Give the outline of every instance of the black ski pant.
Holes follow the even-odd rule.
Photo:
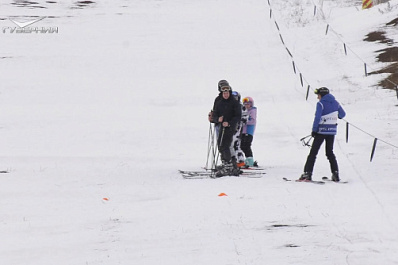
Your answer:
[[[218,141],[217,141],[220,154],[221,154],[221,158],[223,162],[227,162],[227,163],[231,162],[231,153],[230,149],[234,132],[230,127],[222,127],[221,125],[218,135]]]
[[[332,173],[338,171],[338,166],[336,158],[333,151],[335,135],[329,135],[317,134],[314,138],[314,140],[304,168],[304,172],[307,172],[312,173],[316,159],[318,153],[321,146],[324,141],[326,142],[325,150],[326,152],[326,156],[329,161],[330,165],[330,168]]]
[[[253,135],[247,134],[243,134],[241,137],[241,148],[242,150],[245,154],[246,158],[249,157],[253,157],[253,155],[251,147],[253,139]]]

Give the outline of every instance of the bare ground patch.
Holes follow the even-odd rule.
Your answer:
[[[368,74],[372,74],[389,73],[390,74],[387,78],[379,82],[378,85],[384,88],[391,89],[397,89],[398,79],[398,47],[394,47],[394,41],[386,36],[386,32],[382,30],[371,32],[366,35],[365,41],[373,42],[378,41],[378,42],[387,44],[390,47],[376,51],[378,54],[376,58],[379,62],[392,63],[389,65],[379,70],[370,73]],[[386,23],[386,26],[398,26],[398,18]]]

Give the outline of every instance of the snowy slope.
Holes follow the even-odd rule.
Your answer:
[[[1,175],[0,195],[0,262],[7,265],[88,264],[296,264],[398,264],[398,203],[396,171],[397,155],[397,105],[395,92],[374,86],[383,76],[364,76],[362,59],[377,70],[382,64],[375,61],[375,51],[384,48],[387,44],[363,42],[365,35],[397,17],[398,0],[362,11],[358,1],[269,1],[206,0],[132,1],[115,0],[88,3],[68,1],[57,2],[39,1],[35,4],[0,3],[0,23],[2,27],[16,27],[8,18],[24,20],[39,16],[47,16],[36,27],[58,27],[58,34],[20,34],[1,31],[0,72],[0,167],[11,172]],[[252,96],[258,108],[258,124],[253,147],[256,160],[268,170],[264,177],[255,179],[230,177],[214,180],[184,180],[176,169],[199,169],[206,161],[208,128],[207,115],[217,94],[216,83],[224,78],[243,96]],[[323,186],[304,183],[284,182],[281,177],[295,179],[300,175],[309,149],[301,145],[298,139],[310,133],[316,100],[312,92],[305,101],[307,83],[312,87],[328,86],[347,111],[346,120],[362,130],[351,128],[349,144],[345,142],[345,122],[341,120],[335,146],[342,177],[348,184],[327,183]],[[329,174],[328,163],[321,151],[313,174],[316,180]],[[302,88],[298,75],[293,73],[292,60],[281,42],[280,33],[307,82]],[[390,144],[379,141],[373,163],[369,162],[374,136]],[[343,39],[355,54],[344,55]],[[325,36],[327,23],[335,31]],[[318,14],[313,16],[314,4],[318,7]],[[397,30],[389,28],[392,39]],[[222,191],[229,196],[218,197]]]

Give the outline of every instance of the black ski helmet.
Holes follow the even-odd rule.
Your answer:
[[[325,87],[322,87],[315,89],[314,93],[318,95],[318,94],[322,96],[320,97],[326,96],[324,95],[329,94],[329,89]]]
[[[224,87],[229,87],[230,89],[230,86],[227,80],[220,80],[218,83],[218,88],[219,92],[221,92],[221,88]]]

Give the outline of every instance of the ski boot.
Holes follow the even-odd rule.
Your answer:
[[[253,157],[247,157],[245,161],[245,166],[248,167],[253,167],[254,163],[254,161]]]
[[[245,166],[245,161],[240,161],[238,162],[237,163],[237,167],[240,168],[244,168]]]
[[[214,171],[218,171],[222,169],[223,168],[223,164],[219,165],[216,165]]]
[[[215,175],[215,177],[219,178],[220,177],[232,175],[234,172],[234,168],[232,163],[230,162],[223,162],[222,168],[217,171]]]
[[[234,155],[234,157],[232,157],[233,170],[232,169],[231,175],[235,176],[239,176],[239,175],[241,171],[239,165],[237,161],[237,159]]]
[[[332,175],[331,180],[335,182],[339,182],[340,180],[339,176],[339,172],[337,171],[333,172]]]
[[[298,180],[299,181],[312,181],[312,173],[310,172],[304,172],[300,177]]]

